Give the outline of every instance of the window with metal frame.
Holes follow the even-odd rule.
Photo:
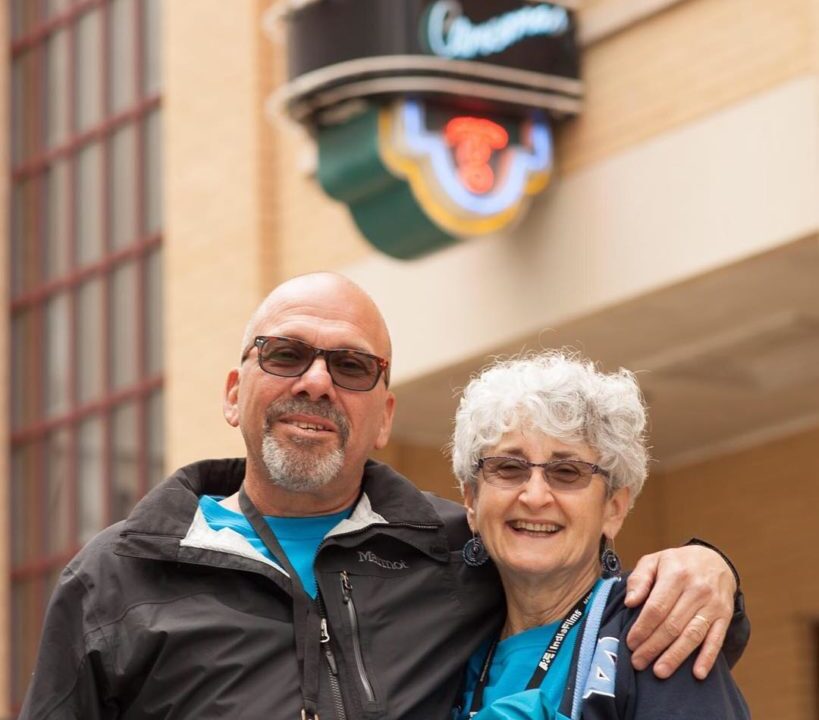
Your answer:
[[[162,342],[162,222],[160,157],[161,92],[158,55],[161,0],[11,0],[11,298],[11,588],[12,704],[19,710],[33,666],[45,607],[63,566],[95,532],[124,516],[143,493],[163,476]]]

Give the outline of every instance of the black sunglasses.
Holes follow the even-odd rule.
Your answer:
[[[329,373],[334,384],[342,388],[355,391],[368,391],[373,389],[383,372],[386,386],[389,380],[388,374],[389,360],[361,351],[350,349],[322,349],[293,338],[274,336],[257,336],[252,344],[242,353],[241,362],[245,361],[254,347],[258,348],[258,360],[260,368],[267,373],[282,377],[297,377],[302,375],[310,368],[317,357],[323,356]]]

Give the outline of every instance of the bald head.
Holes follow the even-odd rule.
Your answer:
[[[250,346],[257,335],[268,333],[267,326],[283,313],[293,316],[301,312],[306,316],[320,314],[339,323],[346,323],[364,330],[368,340],[372,345],[371,352],[391,361],[391,342],[388,329],[380,311],[373,300],[361,287],[345,276],[332,272],[317,272],[297,276],[278,285],[260,304],[252,315],[246,327],[242,343],[242,353]]]

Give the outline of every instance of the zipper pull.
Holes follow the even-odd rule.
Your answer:
[[[338,671],[337,664],[329,643],[330,637],[326,618],[321,617],[321,636],[320,641],[323,646],[324,652],[330,671],[334,676],[338,676]]]
[[[349,603],[351,599],[352,587],[347,571],[341,571],[341,581],[343,597],[343,600],[345,604]]]

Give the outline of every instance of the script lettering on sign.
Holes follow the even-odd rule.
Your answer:
[[[544,4],[520,8],[475,25],[463,13],[463,8],[458,0],[440,0],[431,6],[426,16],[426,27],[423,36],[431,52],[438,56],[456,59],[472,59],[497,54],[528,37],[560,35],[569,29],[569,17],[565,8]]]

